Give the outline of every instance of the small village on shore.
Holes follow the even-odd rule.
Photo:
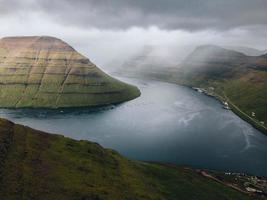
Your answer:
[[[216,93],[214,87],[201,88],[197,87],[190,87],[194,90],[198,92],[214,98],[218,100],[222,104],[222,108],[227,110],[231,110],[238,115],[238,116],[246,121],[259,130],[266,134],[267,134],[267,129],[264,121],[261,121],[256,118],[256,113],[254,112],[249,113],[251,114],[246,113],[238,108],[238,107],[231,102],[226,101],[229,99],[225,96],[223,97]]]
[[[221,183],[225,185],[241,192],[244,193],[254,196],[261,197],[264,199],[267,197],[267,178],[265,177],[253,176],[245,173],[229,172],[222,172],[210,170],[197,170],[200,174],[213,180],[217,182]]]
[[[214,88],[212,87],[208,87],[208,89],[201,88],[195,87],[193,87],[191,88],[198,92],[217,99],[218,100],[222,103],[222,108],[226,109],[227,110],[231,110],[231,108],[229,106],[228,102],[223,100],[217,95],[214,92]]]

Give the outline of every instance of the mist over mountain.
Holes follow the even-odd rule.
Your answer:
[[[229,45],[227,46],[223,46],[224,48],[240,52],[246,54],[248,56],[259,56],[264,54],[267,53],[267,49],[265,50],[259,50],[251,47],[239,46],[233,46]]]
[[[267,133],[267,0],[74,0],[0,0],[0,66],[0,200],[169,200],[186,200],[190,199],[207,200],[234,200],[267,199],[267,181],[265,177],[267,172],[267,139],[263,134]],[[25,125],[33,126],[41,131],[29,128]],[[42,131],[62,134],[54,135]]]
[[[205,46],[200,46],[195,49],[192,53],[188,55],[184,61],[178,67],[184,75],[189,74],[200,74],[210,75],[216,77],[228,76],[232,76],[233,71],[238,67],[239,69],[248,64],[248,58],[245,54],[235,51],[226,49],[218,46],[212,45],[203,45]]]
[[[266,60],[264,55],[260,54],[260,56],[248,56],[243,53],[233,50],[214,45],[204,45],[196,48],[192,53],[187,56],[181,64],[177,67],[185,73],[190,73],[194,74],[201,73],[205,74],[213,72],[217,74],[213,75],[219,77],[225,73],[230,72],[232,75],[240,70],[242,71],[246,71],[252,68],[261,69],[266,67]]]

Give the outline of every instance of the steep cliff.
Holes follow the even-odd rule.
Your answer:
[[[39,37],[8,37],[0,40],[0,107],[51,107],[55,108],[60,107],[90,106],[108,104],[121,102],[133,99],[140,95],[140,91],[135,87],[122,82],[109,76],[102,71],[87,58],[76,51],[66,43],[59,39],[52,37],[43,36]]]

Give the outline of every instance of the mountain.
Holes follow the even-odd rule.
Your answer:
[[[0,195],[2,200],[13,200],[17,199],[24,200],[32,199],[37,200],[57,199],[72,200],[113,200],[118,199],[127,200],[152,200],[161,199],[176,200],[199,199],[197,200],[211,199],[222,200],[226,199],[241,200],[256,199],[233,188],[238,186],[229,187],[230,183],[226,184],[209,174],[186,167],[180,167],[171,165],[130,160],[123,157],[113,150],[103,148],[98,144],[87,141],[78,141],[57,135],[49,134],[20,125],[18,125],[4,119],[0,119]],[[251,180],[255,181],[255,178],[246,177],[246,180]],[[233,179],[236,185],[238,174]],[[222,181],[224,172],[219,176]],[[229,181],[231,177],[227,175]]]
[[[186,75],[202,75],[214,77],[223,77],[232,76],[237,67],[240,69],[249,61],[246,55],[238,52],[222,48],[222,47],[211,45],[198,46],[180,65],[181,67],[181,71]]]
[[[197,87],[201,87],[207,90],[212,87],[214,91],[208,91],[213,95],[223,101],[227,101],[233,110],[235,112],[241,117],[249,122],[257,128],[266,133],[267,133],[267,129],[265,124],[267,124],[267,55],[257,56],[246,56],[245,54],[215,46],[208,46],[199,47],[182,62],[176,74],[177,82],[187,85]]]
[[[161,76],[168,77],[171,75],[172,67],[175,67],[180,60],[182,60],[183,55],[177,56],[176,52],[177,48],[176,46],[152,45],[144,45],[141,50],[137,52],[130,56],[125,62],[121,64],[121,66],[117,68],[114,74],[124,75],[129,76],[137,76],[143,78],[147,78],[147,77],[156,79]]]
[[[248,56],[259,56],[267,52],[267,50],[259,50],[254,48],[243,46],[231,46],[227,45],[229,46],[224,46],[224,48],[232,50],[243,53],[244,54]]]
[[[125,69],[121,69],[121,72],[125,75],[129,75],[135,77],[148,78],[194,87],[200,87],[207,90],[212,87],[213,91],[207,91],[210,95],[214,96],[222,101],[227,101],[230,105],[233,111],[241,117],[263,132],[267,133],[267,60],[267,54],[259,56],[248,56],[243,53],[214,45],[203,45],[198,47],[183,60],[179,65],[167,67],[164,67],[164,60],[156,67],[146,65],[136,69],[143,61],[143,59],[135,59],[129,64],[125,64]],[[143,52],[139,55],[145,55]]]
[[[1,93],[0,100],[0,107],[49,107],[53,108],[62,107],[91,106],[117,103],[133,99],[140,95],[140,91],[135,87],[115,79],[106,74],[102,71],[87,58],[79,53],[69,45],[61,40],[53,37],[45,36],[34,36],[32,37],[8,37],[0,39],[0,89]]]

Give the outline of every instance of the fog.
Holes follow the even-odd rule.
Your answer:
[[[0,0],[0,37],[24,35],[48,35],[57,37],[67,42],[77,50],[86,56],[101,68],[107,71],[112,71],[134,57],[141,54],[146,47],[152,47],[146,62],[152,62],[166,63],[166,66],[179,64],[196,46],[208,44],[213,44],[222,46],[241,47],[250,47],[261,50],[267,49],[266,39],[267,35],[266,14],[266,2],[259,0],[253,2],[253,6],[250,5],[250,1],[232,1],[227,4],[214,4],[213,1],[205,1],[201,7],[195,7],[196,1],[172,1],[168,1],[169,5],[164,4],[164,1],[157,1],[159,5],[162,3],[163,9],[159,9],[147,1],[136,1],[135,6],[129,1],[102,1],[85,1],[79,0],[77,4],[67,0],[56,1],[49,1],[51,4],[38,0],[26,0],[23,4],[17,0],[7,1]],[[115,6],[121,6],[131,13],[124,16],[120,13],[113,13],[119,9]],[[200,13],[200,9],[204,11],[212,6],[215,10],[211,13]],[[232,22],[225,18],[227,14],[236,17]],[[225,8],[229,7],[229,13],[222,13],[222,6]],[[244,18],[243,11],[249,11],[250,16]],[[184,4],[184,11],[179,7]],[[233,11],[233,5],[238,9]],[[218,9],[219,15],[216,14],[216,9]],[[88,13],[93,9],[93,14]],[[240,16],[234,13],[235,12],[240,13]],[[180,19],[184,19],[183,24]],[[217,20],[217,24],[212,22]],[[103,11],[109,10],[103,14]]]

